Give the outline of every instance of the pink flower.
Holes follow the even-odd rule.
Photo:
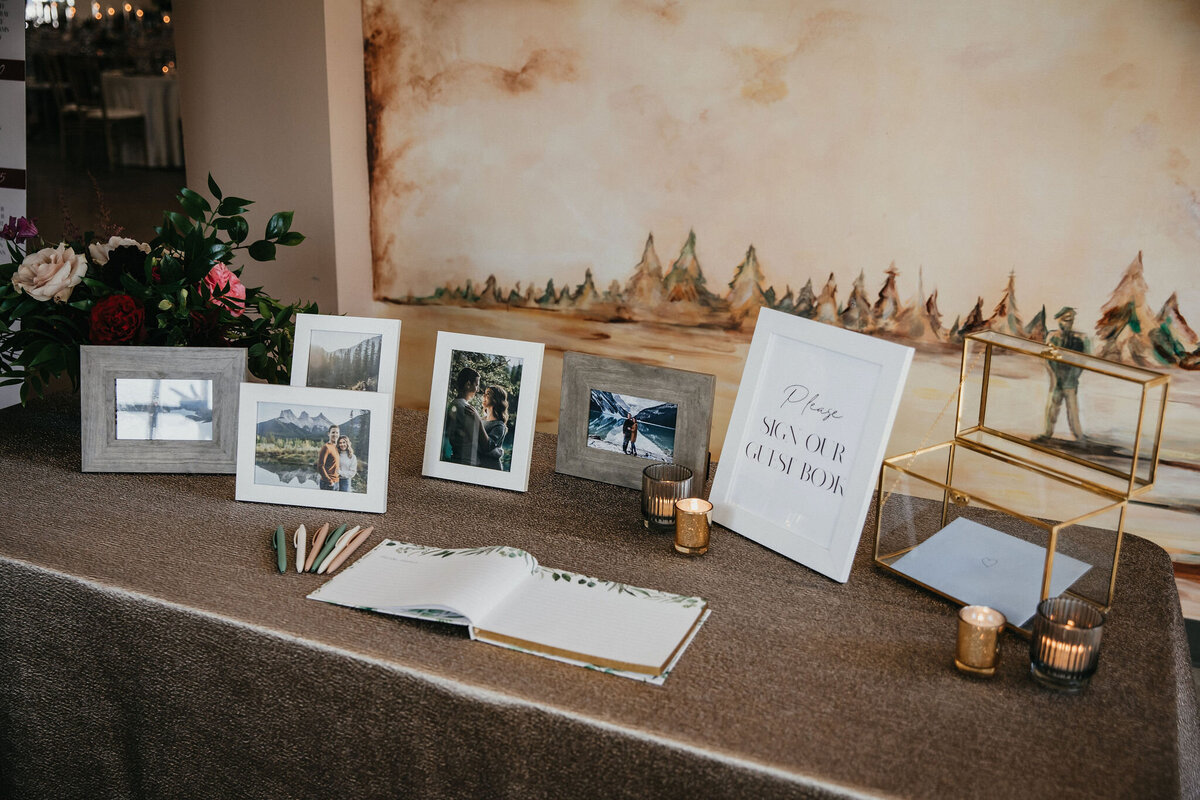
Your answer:
[[[203,279],[203,283],[209,290],[212,296],[212,304],[226,308],[233,316],[241,316],[245,311],[244,303],[247,291],[238,276],[234,273],[223,263],[217,263]]]
[[[64,303],[71,295],[75,286],[79,284],[87,270],[86,258],[63,243],[56,248],[46,248],[26,256],[12,278],[12,284],[17,291],[26,293],[29,297],[43,302],[51,299]]]
[[[33,238],[38,234],[38,230],[32,221],[24,217],[17,218],[10,215],[8,223],[0,230],[0,238],[16,242],[26,241]]]

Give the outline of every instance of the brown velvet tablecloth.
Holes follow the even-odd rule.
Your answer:
[[[398,410],[386,516],[235,502],[233,476],[81,474],[77,401],[61,400],[0,412],[3,524],[0,528],[0,796],[9,797],[651,797],[1196,797],[1200,791],[1200,736],[1180,609],[1167,555],[1134,535],[1126,539],[1098,674],[1080,697],[1053,693],[1031,682],[1026,640],[1005,633],[1000,671],[991,681],[966,678],[953,668],[956,607],[871,566],[871,534],[864,535],[848,584],[838,584],[730,532],[717,528],[709,555],[691,560],[672,554],[669,539],[641,531],[637,492],[553,473],[554,437],[537,436],[529,492],[520,494],[420,477],[425,415]],[[314,527],[325,521],[376,524],[377,536],[447,547],[507,544],[527,549],[546,565],[708,599],[713,613],[662,688],[469,641],[463,628],[371,614],[304,599],[325,577],[275,573],[269,541],[276,525]]]

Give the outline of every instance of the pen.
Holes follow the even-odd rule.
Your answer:
[[[318,574],[323,574],[328,571],[335,558],[337,558],[360,532],[360,527],[356,526],[344,534],[339,540],[337,544],[321,564],[318,570]]]
[[[272,547],[276,552],[277,569],[281,573],[285,572],[287,568],[286,537],[285,531],[283,525],[279,525],[274,534],[272,541]]]
[[[296,558],[296,572],[302,572],[304,567],[307,539],[307,533],[304,525],[300,524],[293,536],[293,544],[295,548]]]
[[[326,571],[327,573],[331,574],[340,567],[345,560],[370,536],[374,529],[372,525],[361,531],[333,560]]]
[[[347,524],[344,523],[337,528],[325,539],[324,543],[308,571],[315,572],[347,528]],[[316,550],[315,544],[313,549]]]
[[[310,570],[318,552],[323,544],[329,529],[329,523],[323,523],[314,535],[311,549],[304,564],[304,571]]]

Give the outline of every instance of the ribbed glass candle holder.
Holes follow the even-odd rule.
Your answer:
[[[675,522],[675,502],[692,496],[693,471],[684,465],[665,463],[656,463],[648,466],[643,470],[642,489],[642,506],[643,524],[648,529],[661,532],[674,530]]]
[[[1066,596],[1045,599],[1039,604],[1033,625],[1030,650],[1032,676],[1041,684],[1061,691],[1078,692],[1086,687],[1097,667],[1105,615],[1086,601]]]

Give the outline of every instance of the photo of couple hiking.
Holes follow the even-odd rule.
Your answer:
[[[502,355],[452,350],[440,457],[442,461],[503,471],[511,471],[513,442],[517,421],[523,363],[523,359]]]

